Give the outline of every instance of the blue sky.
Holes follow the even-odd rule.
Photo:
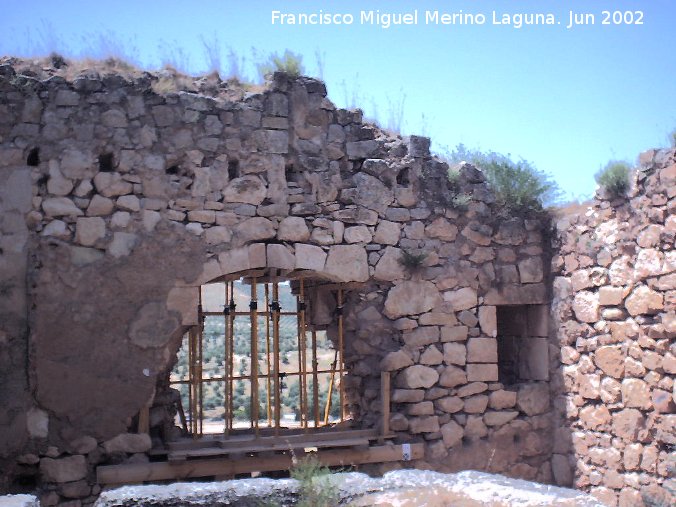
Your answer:
[[[642,150],[667,144],[667,134],[676,128],[676,35],[676,3],[671,0],[591,0],[297,1],[289,0],[240,2],[223,0],[119,0],[112,2],[72,0],[0,0],[0,55],[31,55],[53,49],[71,55],[103,55],[108,51],[126,53],[144,66],[157,67],[167,61],[187,66],[193,73],[207,69],[202,39],[218,38],[224,62],[229,49],[246,58],[245,74],[254,79],[252,48],[261,56],[288,49],[302,55],[307,74],[318,75],[317,53],[321,58],[330,98],[340,106],[358,106],[385,125],[403,104],[402,132],[430,135],[437,150],[463,143],[471,148],[497,151],[526,159],[553,176],[568,196],[590,196],[594,189],[593,174],[610,159],[624,159],[633,162]],[[293,13],[351,13],[356,19],[352,26],[280,26],[271,24],[271,10]],[[359,24],[360,10],[378,10],[382,13],[419,11],[419,25],[383,27]],[[561,25],[515,27],[491,24],[493,13],[554,13]],[[423,21],[425,10],[486,15],[485,25],[431,26]],[[602,11],[643,11],[643,25],[602,25]],[[568,28],[569,11],[595,14],[595,24]]]

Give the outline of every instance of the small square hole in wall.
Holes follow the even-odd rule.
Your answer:
[[[506,385],[510,385],[529,380],[549,380],[549,365],[547,335],[548,325],[548,309],[546,305],[503,305],[497,307],[498,374],[500,382]]]

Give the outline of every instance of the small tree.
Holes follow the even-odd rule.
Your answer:
[[[613,197],[620,197],[626,194],[630,184],[629,177],[631,169],[628,163],[621,161],[609,161],[605,167],[595,174],[595,178],[598,184],[604,189]]]

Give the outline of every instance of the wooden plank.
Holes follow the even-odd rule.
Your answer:
[[[265,457],[245,456],[235,460],[229,458],[223,459],[198,460],[175,463],[163,462],[102,466],[97,467],[97,481],[101,484],[120,484],[150,481],[175,480],[202,477],[242,474],[257,471],[261,472],[281,470],[289,470],[292,465],[292,457],[289,453]],[[326,466],[346,466],[370,463],[382,463],[402,460],[402,445],[384,445],[361,450],[320,450],[316,454],[320,462]],[[410,459],[420,459],[424,457],[424,443],[410,444]]]
[[[223,447],[199,449],[195,450],[173,451],[169,453],[168,457],[169,461],[181,461],[191,458],[201,458],[226,455],[234,453],[249,453],[271,451],[284,451],[309,448],[344,447],[348,447],[369,446],[369,440],[365,438],[352,438],[354,439],[336,440],[312,441],[280,441],[262,444],[258,443],[247,443],[233,444]]]
[[[316,441],[322,441],[341,440],[351,438],[366,438],[372,440],[379,438],[378,429],[350,430],[340,431],[336,430],[323,432],[298,433],[298,429],[295,429],[296,433],[287,435],[273,436],[263,436],[256,438],[250,433],[238,435],[234,433],[227,438],[223,438],[221,434],[211,438],[205,437],[197,441],[189,439],[168,443],[169,450],[174,451],[205,448],[210,447],[221,447],[223,448],[231,443],[237,443],[238,445],[243,442],[255,443],[259,443],[263,444],[283,441],[286,442],[302,443],[309,440]]]
[[[382,421],[381,432],[382,430],[381,442],[389,432],[390,404],[390,372],[386,371],[381,372],[381,389],[382,411]]]

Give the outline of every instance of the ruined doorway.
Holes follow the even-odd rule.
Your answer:
[[[170,385],[181,393],[177,422],[192,436],[252,432],[257,435],[326,427],[346,420],[344,384],[342,288],[334,290],[337,305],[330,339],[327,328],[313,323],[309,311],[313,304],[310,288],[313,283],[304,279],[288,280],[266,276],[245,276],[235,280],[214,282],[200,287],[198,304],[199,324],[186,332],[170,377]]]

